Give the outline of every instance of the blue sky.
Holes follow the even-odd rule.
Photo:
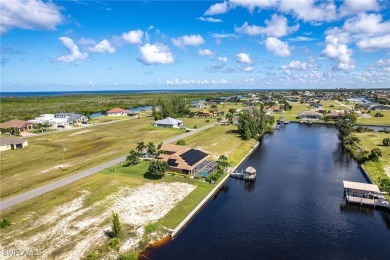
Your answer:
[[[283,89],[318,88],[377,88],[390,87],[390,3],[385,0],[350,0],[338,1],[294,0],[236,0],[214,1],[70,1],[5,0],[0,2],[1,62],[1,91],[47,91],[133,89],[237,89],[241,88],[260,89],[279,88]]]

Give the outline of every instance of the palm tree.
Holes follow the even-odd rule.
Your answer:
[[[234,115],[236,113],[236,109],[232,108],[230,108],[229,111],[230,114]]]
[[[222,118],[218,117],[217,120],[218,124],[219,122],[219,125],[222,120]]]
[[[213,112],[213,117],[215,117],[215,113],[217,110],[217,106],[218,105],[215,104],[211,105],[211,108]]]
[[[146,146],[144,142],[142,141],[138,143],[137,144],[136,150],[140,153],[142,153],[143,149],[147,147]]]
[[[156,154],[157,153],[156,148],[153,142],[149,142],[147,146],[147,153],[149,157],[150,157]]]
[[[227,120],[228,118],[228,123],[231,124],[233,124],[233,114],[230,113],[226,115]]]
[[[135,151],[136,150],[131,150],[127,157],[126,156],[126,161],[128,166],[133,165],[135,165],[139,163],[140,159],[139,160],[140,155],[139,152]]]

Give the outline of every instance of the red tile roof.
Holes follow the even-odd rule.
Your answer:
[[[112,109],[107,111],[107,113],[130,113],[130,111],[125,109],[119,108],[114,108]]]
[[[27,126],[28,125],[32,125],[32,123],[26,121],[20,120],[12,120],[2,123],[0,123],[0,128],[14,128],[12,127],[19,128],[23,128]]]

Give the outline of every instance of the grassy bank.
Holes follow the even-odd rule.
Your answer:
[[[372,116],[371,118],[364,118],[360,117],[357,119],[357,123],[359,124],[376,125],[386,125],[390,126],[390,111],[372,111],[369,113],[366,114]],[[384,115],[383,117],[374,117],[374,115],[378,112]]]

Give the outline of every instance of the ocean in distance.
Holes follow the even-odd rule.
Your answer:
[[[128,94],[149,93],[173,93],[178,92],[176,93],[191,92],[221,92],[252,91],[257,91],[255,92],[264,91],[272,91],[277,89],[190,89],[180,90],[174,89],[176,90],[107,90],[85,91],[53,91],[31,92],[0,92],[0,97],[22,97],[45,96],[59,96],[78,95],[82,95],[115,94]]]

